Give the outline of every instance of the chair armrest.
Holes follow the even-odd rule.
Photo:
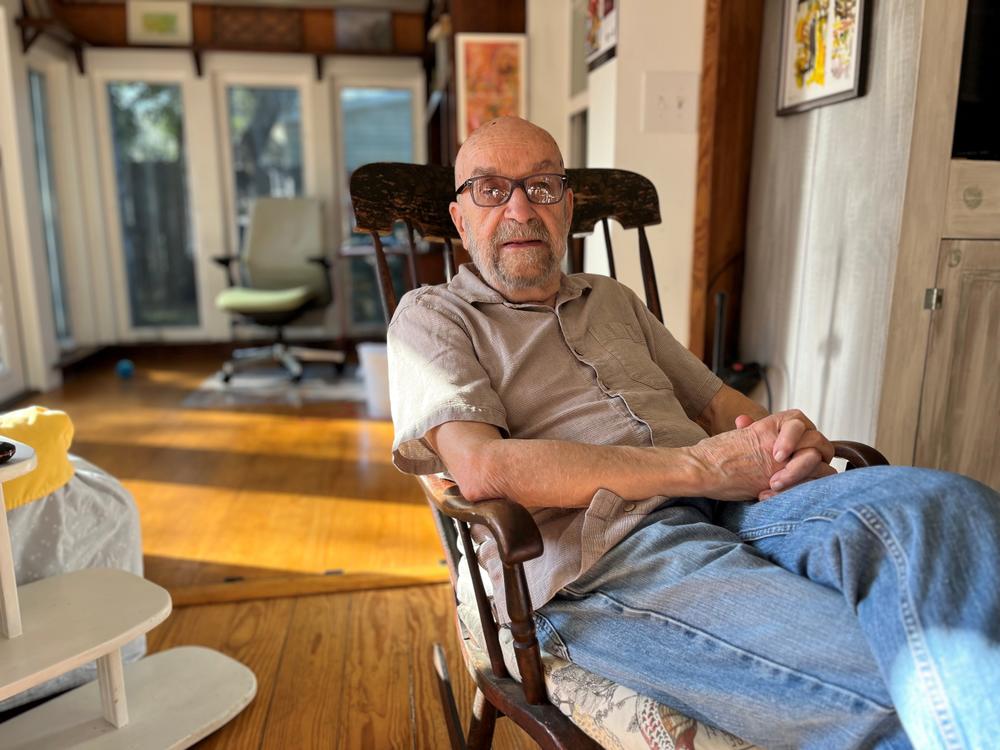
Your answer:
[[[227,277],[228,285],[231,287],[235,286],[235,279],[232,268],[232,265],[239,260],[237,256],[225,255],[220,256],[212,256],[211,259],[216,264],[225,268]]]
[[[874,448],[863,443],[851,441],[834,441],[835,456],[847,460],[847,470],[873,466],[889,465],[889,462],[884,455]]]
[[[453,482],[438,476],[422,476],[421,480],[431,501],[441,512],[450,517],[474,525],[485,525],[496,541],[501,562],[506,565],[515,565],[540,556],[544,550],[540,532],[531,515],[524,506],[507,499],[499,498],[472,503],[463,497],[457,485]]]
[[[498,677],[507,677],[493,613],[483,587],[467,524],[485,526],[496,542],[500,559],[503,565],[504,591],[518,666],[521,673],[521,687],[528,704],[537,705],[548,703],[540,652],[534,625],[532,605],[523,566],[524,562],[542,555],[543,547],[540,532],[529,512],[521,505],[503,498],[472,503],[465,499],[455,483],[437,476],[420,476],[419,480],[429,501],[443,515],[464,522],[460,527],[487,649],[494,674]]]

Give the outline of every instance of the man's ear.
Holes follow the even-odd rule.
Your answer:
[[[574,195],[572,189],[567,188],[564,200],[566,204],[566,210],[567,216],[566,215],[567,232],[572,224],[573,211],[574,205]]]
[[[449,206],[449,212],[454,225],[459,233],[464,246],[468,248],[468,244],[466,241],[466,231],[464,225],[464,218],[460,207],[457,201],[452,201]]]

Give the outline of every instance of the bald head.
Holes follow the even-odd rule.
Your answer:
[[[564,167],[562,156],[555,141],[547,131],[523,119],[515,117],[500,117],[487,122],[470,134],[458,152],[455,165],[456,188],[468,179],[479,174],[502,174],[510,176],[505,166],[509,161],[509,155],[513,153],[532,153],[539,159],[531,165],[530,172],[562,172]]]

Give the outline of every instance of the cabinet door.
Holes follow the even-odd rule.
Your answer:
[[[1000,490],[1000,241],[943,241],[941,245],[937,286],[943,290],[942,305],[933,314],[921,403],[915,464],[959,472]]]

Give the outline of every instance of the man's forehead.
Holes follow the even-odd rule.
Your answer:
[[[479,163],[471,169],[469,176],[474,177],[484,175],[501,175],[511,177],[519,177],[523,175],[512,173],[510,160],[505,163],[503,161],[490,163]],[[530,165],[525,169],[516,169],[512,171],[523,171],[525,175],[543,172],[561,172],[563,168],[560,162],[545,158]]]
[[[488,124],[473,133],[460,150],[456,164],[456,182],[459,183],[470,177],[485,174],[502,174],[506,176],[519,176],[542,171],[562,171],[562,159],[557,145],[547,132],[525,121],[513,119],[502,119]]]

